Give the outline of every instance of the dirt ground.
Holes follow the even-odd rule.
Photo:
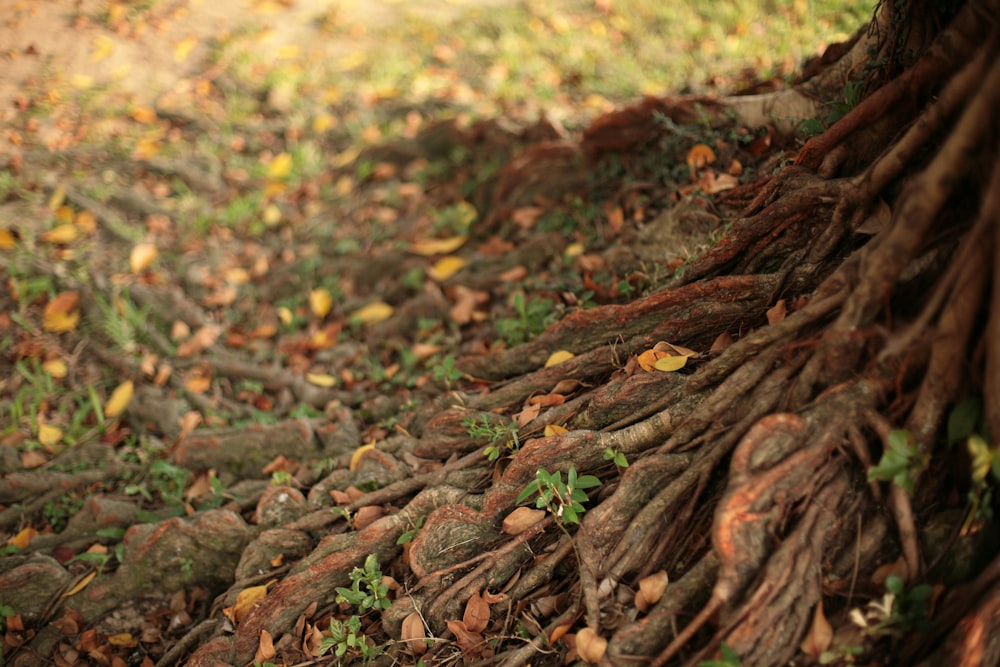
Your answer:
[[[145,2],[125,3],[102,0],[7,0],[0,26],[0,54],[4,60],[0,73],[0,125],[12,119],[18,100],[45,81],[77,88],[116,88],[133,96],[137,104],[148,103],[179,85],[203,68],[213,40],[249,28],[265,28],[255,48],[278,57],[290,46],[318,50],[332,57],[378,46],[365,36],[374,28],[384,28],[409,15],[442,20],[460,15],[464,8],[474,5],[511,4],[511,0],[362,0],[149,0]],[[324,20],[348,27],[332,38],[320,30]],[[142,10],[144,21],[124,21],[128,14]]]

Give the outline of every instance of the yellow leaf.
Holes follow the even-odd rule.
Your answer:
[[[291,324],[294,320],[294,316],[292,312],[289,308],[282,306],[277,309],[277,314],[279,319],[283,325],[287,326]]]
[[[6,228],[0,228],[0,249],[9,249],[15,247],[16,243],[15,237],[11,230]]]
[[[689,151],[686,159],[687,163],[692,170],[696,170],[708,164],[712,164],[716,160],[716,156],[713,150],[707,144],[699,143],[692,147]]]
[[[414,242],[410,244],[409,249],[412,253],[423,256],[428,256],[440,254],[448,254],[453,252],[462,246],[466,242],[467,237],[459,235],[441,239],[425,239]]]
[[[575,257],[580,255],[584,253],[585,248],[583,244],[579,242],[575,242],[567,246],[564,253],[567,257]]]
[[[41,234],[38,238],[44,242],[56,244],[68,244],[79,238],[79,230],[75,225],[69,224],[61,224],[52,229]]]
[[[106,35],[99,35],[92,40],[92,42],[94,49],[91,54],[91,62],[98,62],[107,58],[112,52],[114,45],[114,41]]]
[[[115,417],[123,413],[134,395],[134,384],[132,380],[128,380],[115,388],[105,405],[104,412],[107,417]]]
[[[48,446],[52,446],[60,442],[63,436],[63,431],[58,427],[48,424],[40,424],[38,428],[38,441],[43,445]]]
[[[545,437],[564,434],[568,432],[567,428],[560,425],[554,424],[549,424],[545,426],[544,433]]]
[[[287,60],[296,58],[299,54],[301,48],[297,45],[284,45],[278,48],[277,58]]]
[[[334,127],[336,123],[336,119],[330,114],[322,114],[313,119],[312,126],[313,132],[318,134],[326,131]]]
[[[273,158],[268,167],[267,174],[270,179],[282,179],[288,176],[291,171],[293,164],[292,156],[287,152],[282,152]]]
[[[14,537],[9,540],[9,544],[14,545],[21,549],[25,549],[33,538],[37,536],[39,533],[35,528],[27,527],[18,532]]]
[[[48,203],[49,210],[55,211],[61,207],[65,199],[66,193],[64,185],[60,185],[55,188]]]
[[[336,381],[336,377],[326,374],[307,373],[305,377],[308,382],[313,385],[326,388],[335,386]]]
[[[54,378],[63,378],[67,376],[68,372],[67,364],[61,359],[52,359],[42,363],[42,369],[47,373]]]
[[[246,588],[241,591],[237,596],[234,606],[227,609],[231,612],[227,616],[235,623],[242,621],[255,605],[267,595],[269,585],[260,585]]]
[[[980,435],[973,435],[968,438],[967,447],[970,455],[972,459],[971,464],[971,476],[972,480],[978,483],[983,483],[993,466],[993,460],[996,455],[991,449],[988,443]]]
[[[62,596],[64,598],[72,596],[86,588],[89,584],[97,575],[98,571],[94,570],[85,576],[75,585]]]
[[[203,394],[211,387],[211,378],[206,376],[195,376],[188,379],[185,384],[185,388],[192,393],[197,394]]]
[[[319,288],[310,291],[309,298],[310,310],[317,318],[323,318],[329,313],[332,308],[333,302],[333,298],[329,291],[323,288]]]
[[[654,367],[656,370],[668,372],[676,371],[684,367],[688,358],[687,356],[665,356],[660,358],[655,362]]]
[[[150,107],[144,106],[138,106],[131,111],[131,117],[136,121],[141,124],[149,125],[156,121],[158,117],[156,111]]]
[[[388,318],[393,314],[394,310],[392,306],[383,302],[379,301],[369,304],[354,312],[351,317],[359,320],[363,323],[368,324],[376,323],[384,320]]]
[[[279,207],[273,203],[267,205],[262,212],[262,221],[269,227],[273,227],[281,221],[282,217],[281,211]]]
[[[96,215],[87,209],[76,214],[74,222],[78,229],[82,232],[88,235],[92,235],[96,231],[97,225]]]
[[[459,257],[453,256],[448,256],[438,260],[429,271],[429,275],[436,281],[443,282],[453,275],[466,264],[465,260]]]
[[[356,471],[360,463],[362,457],[366,451],[374,449],[375,445],[374,441],[357,448],[352,454],[349,464],[349,471]]]
[[[148,268],[157,257],[158,251],[156,245],[149,243],[141,243],[134,246],[130,254],[130,266],[132,273],[138,274]]]
[[[193,36],[189,36],[180,42],[174,47],[173,56],[175,63],[180,63],[187,59],[193,49],[197,43],[197,38]]]
[[[138,644],[138,640],[131,633],[125,632],[107,636],[108,643],[114,646],[129,648],[135,648]]]
[[[43,329],[49,332],[58,333],[71,331],[75,329],[80,319],[80,314],[78,308],[79,294],[74,291],[60,293],[46,305],[43,314]]]
[[[573,353],[566,350],[558,350],[550,355],[544,365],[546,367],[554,366],[574,357]]]
[[[75,74],[71,79],[71,85],[78,90],[84,90],[92,88],[94,84],[94,78],[91,76],[83,74]]]

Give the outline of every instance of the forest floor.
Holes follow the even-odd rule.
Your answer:
[[[430,497],[411,507],[413,495],[450,475],[448,488],[482,491],[501,476],[507,457],[532,439],[583,427],[582,407],[612,374],[683,374],[709,356],[714,337],[616,350],[620,362],[611,370],[576,361],[563,377],[555,366],[573,359],[573,351],[536,344],[545,331],[569,315],[653,295],[724,233],[743,201],[729,194],[756,174],[779,168],[799,145],[794,136],[662,115],[644,146],[619,156],[581,144],[581,133],[596,118],[645,94],[730,92],[747,86],[780,87],[824,44],[844,38],[867,18],[832,4],[799,2],[760,19],[753,7],[661,9],[663,3],[355,2],[257,0],[101,2],[18,2],[0,25],[5,70],[0,84],[0,249],[0,543],[0,612],[4,657],[12,664],[177,664],[225,623],[234,628],[297,562],[316,562],[331,536],[361,531],[406,506],[405,521],[376,560],[345,567],[342,597],[310,605],[286,640],[257,633],[257,661],[279,663],[386,652],[402,663],[475,659],[533,637],[563,612],[565,591],[554,583],[505,616],[491,610],[513,586],[464,596],[445,631],[417,624],[404,600],[415,581],[478,557],[460,548],[438,561],[421,541],[423,515],[452,497]],[[592,481],[613,485],[630,462],[624,452],[612,451]],[[539,531],[545,527],[534,514],[506,531]],[[636,406],[623,404],[621,414],[600,413],[605,425],[628,419]],[[558,662],[578,648],[550,635]]]

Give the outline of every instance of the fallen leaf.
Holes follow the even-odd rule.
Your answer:
[[[187,59],[193,49],[197,43],[197,38],[193,36],[189,36],[175,45],[173,52],[173,58],[175,63],[180,63]]]
[[[50,359],[42,364],[42,369],[47,373],[54,378],[65,378],[68,374],[68,365],[61,359]]]
[[[134,393],[134,384],[132,380],[127,380],[114,389],[111,395],[105,404],[104,413],[106,417],[116,417],[124,412],[132,398]]]
[[[107,638],[108,643],[114,646],[126,648],[133,648],[137,646],[139,642],[138,639],[128,632],[123,632],[110,635]]]
[[[734,341],[732,336],[728,332],[723,332],[717,336],[708,353],[712,356],[717,356],[721,354],[730,346],[732,345]]]
[[[571,258],[579,256],[583,254],[585,250],[584,244],[579,242],[575,242],[568,245],[564,251],[564,255]]]
[[[648,372],[653,370],[656,362],[660,358],[657,350],[649,349],[639,354],[637,358],[638,363],[643,370]]]
[[[211,377],[200,375],[196,375],[189,378],[185,383],[185,388],[192,393],[197,394],[204,394],[211,386]]]
[[[261,629],[258,647],[254,659],[256,663],[263,663],[275,657],[276,653],[271,635],[266,629]]]
[[[463,622],[469,631],[479,633],[486,629],[490,619],[490,611],[489,606],[477,592],[472,595],[467,602],[463,617]]]
[[[639,611],[644,613],[661,599],[666,589],[668,582],[668,576],[666,570],[661,570],[640,580],[638,585],[639,589],[636,593],[634,602]]]
[[[716,156],[711,147],[703,143],[695,144],[688,152],[686,159],[687,164],[693,171],[715,162]]]
[[[556,393],[566,395],[574,392],[584,386],[584,383],[578,380],[572,379],[565,379],[560,381],[552,388],[551,393]]]
[[[48,458],[42,451],[36,450],[23,450],[20,457],[22,467],[26,469],[32,469],[37,468],[48,463]]]
[[[568,433],[568,429],[566,427],[556,424],[547,424],[544,430],[544,435],[547,437]]]
[[[800,645],[801,650],[808,655],[815,659],[819,657],[824,652],[828,650],[832,643],[834,635],[834,630],[824,615],[822,603],[820,601],[815,609],[812,623],[810,629]]]
[[[572,352],[565,350],[559,350],[552,353],[543,366],[548,367],[556,365],[574,357],[575,356]]]
[[[654,367],[657,370],[667,372],[671,372],[676,371],[684,367],[688,358],[687,356],[665,356],[660,358],[655,362]]]
[[[20,549],[25,549],[29,544],[39,533],[35,528],[27,527],[20,531],[13,537],[8,540],[8,544],[16,546]]]
[[[291,155],[287,152],[282,152],[274,157],[269,164],[267,170],[267,176],[271,179],[283,179],[289,175],[293,166],[293,160]]]
[[[384,320],[388,318],[393,314],[394,310],[392,306],[380,301],[376,301],[365,306],[354,312],[351,316],[352,319],[356,319],[365,324],[373,324]]]
[[[466,260],[456,256],[448,256],[439,260],[432,266],[428,272],[431,278],[438,282],[443,282],[453,275],[466,265]]]
[[[10,249],[15,247],[16,243],[16,238],[13,232],[7,228],[0,228],[0,249]]]
[[[529,405],[538,405],[542,407],[551,407],[565,403],[565,397],[558,394],[533,395],[528,401]]]
[[[357,531],[362,530],[376,521],[386,515],[386,511],[383,507],[375,505],[369,505],[358,509],[353,518],[353,528]]]
[[[468,661],[476,658],[481,654],[484,647],[484,640],[480,634],[471,632],[467,629],[462,621],[446,621],[447,628],[456,636],[456,644],[462,652],[464,656]]]
[[[365,452],[374,449],[375,445],[374,441],[356,448],[351,457],[349,464],[349,471],[356,471]]]
[[[405,642],[410,651],[417,655],[421,655],[427,650],[426,635],[425,629],[422,617],[417,611],[413,611],[405,617],[402,623],[400,640]]]
[[[80,235],[80,231],[74,224],[61,224],[39,235],[39,239],[44,242],[61,245],[69,244],[76,240]]]
[[[416,241],[410,244],[408,249],[411,253],[423,256],[440,255],[450,254],[462,246],[466,242],[467,237],[459,235],[441,239],[424,239]]]
[[[502,529],[504,533],[511,535],[517,535],[544,519],[546,512],[544,510],[521,506],[516,508],[505,517],[502,523]]]
[[[223,610],[223,613],[235,624],[241,622],[255,605],[267,595],[269,586],[267,584],[245,588],[239,593],[233,606]]]
[[[336,384],[336,377],[326,374],[306,373],[305,378],[309,383],[319,387],[327,388],[332,387]]]
[[[52,425],[43,423],[38,426],[38,430],[37,437],[39,442],[46,447],[50,447],[56,445],[62,440],[63,434],[62,429]]]
[[[222,331],[221,326],[210,324],[202,327],[189,339],[178,345],[177,356],[182,358],[193,356],[212,346],[216,342]]]
[[[79,301],[79,293],[75,291],[67,291],[59,294],[46,304],[43,314],[43,329],[48,332],[59,333],[71,331],[75,329],[80,319],[80,313],[78,309]]]
[[[157,250],[155,245],[151,243],[140,243],[132,249],[128,259],[129,265],[133,273],[141,273],[150,267],[157,254]]]
[[[549,645],[553,645],[569,632],[572,627],[572,623],[567,623],[555,627],[550,635],[549,634],[548,641]]]
[[[785,299],[781,299],[765,313],[769,324],[773,325],[784,320],[787,313],[787,307]]]
[[[96,576],[98,572],[95,569],[86,575],[76,584],[61,596],[64,598],[72,596],[86,588],[89,584]]]
[[[530,206],[514,209],[510,217],[512,222],[519,227],[526,229],[531,228],[540,216],[545,212],[541,207],[534,207]]]
[[[607,649],[607,640],[598,635],[593,629],[587,627],[579,631],[576,636],[576,649],[581,659],[591,664],[600,662],[603,658]]]

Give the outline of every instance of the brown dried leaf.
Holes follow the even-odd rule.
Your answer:
[[[543,407],[551,407],[563,404],[565,401],[565,397],[559,394],[546,394],[544,395],[536,395],[529,398],[529,405],[535,405]]]
[[[489,606],[478,593],[474,593],[467,602],[463,618],[463,622],[468,630],[472,632],[481,632],[486,629],[490,619],[490,611]]]
[[[218,325],[210,324],[202,327],[189,339],[181,343],[178,347],[177,356],[183,358],[193,356],[203,351],[214,344],[221,334],[222,330]]]
[[[512,535],[517,535],[534,525],[543,519],[545,515],[545,511],[540,509],[534,509],[524,506],[515,508],[503,521],[502,526],[503,532]]]
[[[377,520],[385,516],[386,511],[383,507],[375,505],[371,505],[359,508],[355,514],[353,525],[356,530],[361,530],[373,523]]]
[[[820,602],[816,607],[814,614],[813,621],[809,631],[800,645],[801,650],[805,653],[814,658],[818,658],[821,654],[829,648],[833,640],[834,632],[823,611],[822,603]]]
[[[576,636],[576,649],[581,659],[591,664],[600,662],[603,658],[607,649],[607,640],[600,636],[592,629],[588,627],[579,631]]]
[[[718,356],[734,342],[733,338],[728,332],[723,332],[717,336],[708,353],[712,356]]]
[[[474,659],[480,656],[484,647],[484,641],[481,635],[477,633],[470,632],[462,621],[447,621],[446,625],[456,638],[456,644],[463,653],[466,659]]]
[[[773,307],[768,310],[766,314],[768,322],[771,325],[778,323],[785,319],[787,312],[787,305],[785,300],[781,298]]]
[[[417,655],[421,655],[427,650],[426,635],[423,620],[418,611],[414,611],[405,617],[402,623],[400,639],[405,642],[410,651]]]
[[[557,383],[552,389],[550,393],[568,395],[585,386],[581,381],[573,379],[564,379]]]
[[[664,593],[668,583],[668,576],[666,571],[661,570],[646,577],[639,581],[639,589],[636,593],[634,600],[637,608],[644,613],[661,599]]]
[[[263,663],[276,656],[276,651],[273,642],[273,638],[267,630],[262,629],[260,635],[258,647],[254,658],[256,662]]]

